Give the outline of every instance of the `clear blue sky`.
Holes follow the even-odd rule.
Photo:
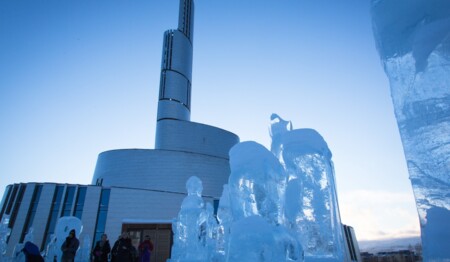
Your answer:
[[[253,140],[269,147],[270,141],[268,130],[270,113],[276,113],[293,122],[294,128],[314,128],[325,138],[333,154],[342,221],[354,227],[359,240],[419,235],[419,224],[390,96],[389,85],[377,54],[371,26],[369,1],[353,0],[334,1],[308,0],[259,1],[255,0],[197,0],[195,16],[192,120],[224,128],[239,135],[242,141]],[[56,182],[90,184],[98,153],[103,151],[122,148],[153,148],[163,31],[177,27],[178,0],[137,1],[105,1],[7,0],[0,3],[0,195],[8,184],[24,182]]]

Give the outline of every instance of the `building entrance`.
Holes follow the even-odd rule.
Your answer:
[[[132,241],[133,246],[138,250],[139,244],[143,241],[145,236],[149,235],[154,246],[154,250],[151,254],[151,262],[164,262],[170,258],[172,242],[173,242],[171,224],[122,224],[122,232],[127,231]]]

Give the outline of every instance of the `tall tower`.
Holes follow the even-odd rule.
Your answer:
[[[194,10],[194,0],[180,0],[179,13],[178,29],[174,30],[169,30],[164,33],[164,37],[162,57],[156,132],[155,143],[155,149],[179,151],[198,153],[228,159],[228,150],[240,140],[237,136],[225,130],[203,124],[195,123],[190,121],[191,106],[191,95],[193,48]]]
[[[168,119],[172,119],[190,121],[191,99],[192,67],[193,51],[193,28],[194,4],[192,0],[180,0],[178,30],[167,30],[164,34],[164,38],[162,58],[159,96],[158,107],[157,121]]]
[[[155,144],[155,150],[143,149],[123,149],[107,151],[100,154],[97,163],[92,182],[94,184],[101,184],[105,186],[116,186],[170,192],[185,193],[185,181],[192,175],[198,176],[203,182],[204,194],[213,197],[220,197],[223,184],[227,183],[228,177],[230,172],[228,152],[232,146],[239,142],[239,137],[228,131],[215,127],[190,121],[193,47],[194,0],[180,0],[178,29],[165,31],[164,36],[162,56]]]

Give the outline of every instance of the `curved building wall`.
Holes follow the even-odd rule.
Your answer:
[[[223,185],[227,182],[230,171],[228,159],[187,152],[164,150],[134,149],[124,149],[103,152],[99,155],[93,178],[92,183],[99,185],[154,190],[172,192],[186,194],[185,184],[188,178],[195,175],[201,179],[203,183],[203,195],[215,197],[220,197]]]
[[[239,137],[231,132],[215,127],[203,124],[192,122],[166,119],[158,121],[156,131],[156,136],[155,149],[160,149],[182,151],[208,155],[228,159],[229,157],[228,153],[232,146],[239,143]]]

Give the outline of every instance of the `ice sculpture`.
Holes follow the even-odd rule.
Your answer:
[[[314,129],[298,129],[290,131],[292,123],[289,128],[283,130],[280,126],[284,127],[287,123],[274,113],[271,117],[272,121],[271,134],[279,140],[280,148],[271,148],[272,152],[277,153],[287,172],[288,180],[286,203],[286,217],[288,226],[296,231],[307,257],[319,257],[335,259],[340,262],[344,256],[343,236],[341,228],[340,215],[335,187],[334,168],[331,159],[332,154],[323,138]]]
[[[416,201],[421,227],[424,260],[428,261],[450,259],[450,250],[447,245],[450,241],[450,89],[450,1],[444,0],[401,0],[397,1],[381,0],[372,0],[371,9],[373,28],[377,48],[390,83],[391,94],[394,106],[395,114],[400,132],[410,177]]]
[[[17,243],[14,247],[13,253],[12,254],[13,260],[17,262],[22,261],[26,261],[26,259],[25,254],[21,251],[23,251],[24,247],[26,247],[26,243],[29,242],[34,244],[34,236],[33,231],[34,231],[33,227],[30,227],[28,231],[24,237],[24,239],[22,243]]]
[[[76,217],[70,216],[66,216],[58,219],[55,229],[56,239],[57,255],[58,261],[62,256],[62,254],[61,247],[69,233],[73,228],[76,232],[76,236],[79,237],[82,232],[83,227],[80,219]],[[76,261],[80,256],[80,252],[78,251],[76,255]]]
[[[78,262],[90,261],[91,247],[91,239],[89,235],[85,235],[81,237],[80,238],[80,248],[77,253],[76,256],[75,261]]]
[[[52,262],[57,261],[58,251],[59,249],[60,251],[60,247],[57,246],[57,239],[55,234],[52,234],[50,238],[51,239],[49,244],[47,246],[45,254],[45,261],[48,262]]]
[[[3,261],[6,255],[7,246],[7,242],[6,241],[8,237],[10,234],[11,230],[8,226],[9,224],[9,220],[10,216],[5,214],[2,219],[1,221],[0,228],[0,259]]]
[[[284,195],[286,184],[286,178],[284,170],[282,166],[274,155],[263,146],[255,142],[248,141],[240,143],[234,146],[230,151],[230,163],[231,173],[228,182],[232,214],[235,221],[254,215],[258,215],[264,217],[269,224],[277,225],[283,223],[283,211]]]
[[[201,181],[192,176],[187,183],[188,196],[184,199],[177,220],[173,222],[174,240],[172,251],[172,261],[344,261],[346,257],[344,242],[335,188],[334,171],[330,152],[326,143],[316,131],[311,129],[292,130],[292,124],[273,113],[271,120],[272,152],[256,142],[243,142],[236,145],[229,151],[231,172],[228,182],[224,187],[218,206],[217,221],[213,219],[211,206],[207,204],[205,209],[201,196]]]
[[[207,253],[204,239],[206,230],[204,210],[204,203],[201,194],[203,189],[201,180],[197,177],[193,176],[188,179],[186,186],[188,194],[183,201],[181,207],[178,217],[173,223],[174,239],[174,243],[172,249],[172,257],[171,261],[207,261]]]

